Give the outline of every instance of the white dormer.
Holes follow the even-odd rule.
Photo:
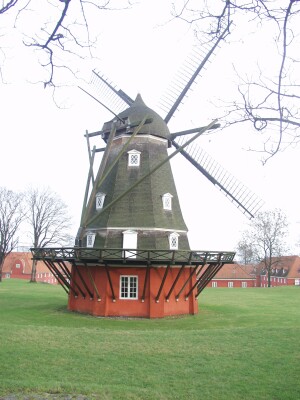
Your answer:
[[[106,195],[105,193],[100,192],[96,194],[96,210],[99,210],[103,208],[103,206]]]
[[[173,195],[170,194],[170,193],[166,193],[162,196],[163,208],[165,210],[172,210],[172,201]]]
[[[179,234],[175,232],[174,232],[169,235],[169,242],[170,250],[178,250]]]
[[[127,152],[128,154],[128,166],[133,167],[139,167],[140,165],[140,154],[142,153],[134,149]]]
[[[94,246],[95,236],[96,236],[95,233],[91,232],[88,232],[87,235],[86,243],[86,247],[88,247],[92,248]]]

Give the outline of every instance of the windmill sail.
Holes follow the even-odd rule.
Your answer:
[[[211,182],[217,187],[246,215],[250,218],[253,218],[255,214],[263,205],[263,201],[249,189],[228,172],[224,168],[199,146],[195,142],[185,147],[185,149],[181,151],[181,154],[189,161]],[[185,136],[181,136],[171,142],[177,149],[185,143],[189,139]]]
[[[219,45],[221,41],[225,38],[228,32],[228,26],[217,39],[211,48],[207,46],[202,46],[200,50],[196,49],[188,59],[182,69],[177,76],[176,83],[166,94],[164,98],[161,103],[161,107],[163,108],[171,106],[165,118],[164,119],[167,124],[174,114],[180,104],[187,95],[187,93],[196,79],[209,61],[210,61],[211,57]]]

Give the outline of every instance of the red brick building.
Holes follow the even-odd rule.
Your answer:
[[[242,288],[251,287],[268,287],[268,277],[267,272],[264,268],[263,262],[257,265],[251,264],[247,265],[235,264],[225,264],[220,271],[219,271],[208,285],[208,287],[220,287],[237,288],[244,287]],[[271,287],[282,286],[300,286],[300,256],[282,256],[282,257],[275,259],[271,273]]]
[[[32,264],[32,254],[29,252],[11,252],[6,258],[4,264],[2,274],[3,279],[21,279],[30,280],[31,276]],[[36,280],[39,282],[43,282],[53,284],[58,284],[57,280],[42,261],[37,261],[37,267]]]
[[[256,269],[254,265],[227,264],[226,263],[210,282],[207,287],[212,287],[216,288],[218,287],[239,288],[256,287],[257,285]]]
[[[285,286],[289,285],[294,286],[300,286],[300,256],[285,256],[275,259],[274,258],[274,262],[271,273],[271,287],[281,286]],[[259,287],[268,287],[268,277],[267,272],[264,268],[263,262],[258,265],[258,270],[260,271],[259,280]]]

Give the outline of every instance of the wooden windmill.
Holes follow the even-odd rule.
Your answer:
[[[242,185],[235,181],[206,156],[203,166],[203,155],[195,147],[194,140],[207,130],[217,127],[216,120],[204,127],[183,132],[170,133],[167,124],[190,87],[217,45],[218,40],[206,57],[191,75],[164,119],[145,104],[139,94],[134,101],[122,91],[117,90],[98,74],[94,73],[97,80],[107,86],[112,93],[120,99],[123,111],[114,113],[114,117],[103,125],[100,131],[86,134],[90,161],[90,166],[80,225],[74,248],[32,249],[34,258],[43,260],[69,295],[68,308],[72,310],[102,316],[163,317],[168,315],[195,314],[198,310],[197,298],[207,284],[224,264],[233,262],[234,253],[191,250],[188,243],[187,230],[181,210],[169,160],[180,153],[217,186],[245,213],[252,217],[260,205],[260,201]],[[101,137],[105,144],[104,148],[90,147],[91,137]],[[100,151],[103,155],[96,177],[93,172],[94,158]],[[175,151],[169,155],[167,149],[175,146]]]

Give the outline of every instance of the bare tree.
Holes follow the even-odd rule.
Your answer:
[[[24,219],[25,215],[22,207],[23,195],[12,191],[2,187],[0,187],[0,283],[2,280],[2,275],[3,267],[5,259],[10,252],[17,246],[18,242],[17,232],[21,223]]]
[[[258,61],[256,73],[250,70],[250,75],[234,67],[238,78],[238,90],[237,97],[227,102],[224,114],[220,116],[219,120],[223,119],[223,126],[239,123],[251,123],[257,133],[264,135],[261,151],[263,155],[263,163],[291,143],[298,142],[300,138],[300,118],[299,114],[300,98],[299,64],[300,26],[300,0],[218,0],[211,2],[204,0],[200,1],[190,0],[176,0],[173,5],[173,13],[175,17],[184,20],[193,26],[199,40],[204,44],[221,36],[222,32],[227,29],[226,42],[233,45],[238,42],[249,46],[248,38],[251,36],[259,38],[253,34],[258,31],[262,42],[268,35],[269,44],[272,48],[272,63],[267,59]],[[251,60],[256,56],[256,52],[246,47],[245,52]],[[264,56],[270,58],[270,49],[265,48]],[[256,40],[255,47],[259,49],[259,40]]]
[[[250,229],[245,232],[244,238],[247,238],[249,247],[251,248],[258,262],[262,262],[268,277],[268,288],[271,284],[271,277],[272,267],[277,263],[280,258],[287,250],[286,244],[284,240],[288,232],[288,225],[287,218],[281,210],[277,209],[273,210],[259,212],[251,222]]]
[[[242,239],[238,242],[237,249],[237,254],[241,262],[245,265],[254,263],[257,261],[255,252],[254,247],[251,241],[251,237],[250,239],[245,231],[242,237]]]
[[[62,245],[70,243],[70,238],[69,231],[71,223],[71,219],[68,213],[68,209],[64,202],[60,199],[58,195],[49,189],[37,189],[29,188],[25,194],[26,202],[28,209],[27,220],[31,227],[32,242],[34,248],[40,248],[55,245]],[[33,260],[31,278],[31,282],[36,282],[36,260]]]
[[[0,12],[2,31],[2,38],[13,33],[11,32],[19,32],[24,45],[36,50],[36,54],[39,61],[45,72],[43,82],[45,86],[53,86],[57,84],[54,75],[56,70],[64,70],[72,73],[76,73],[70,63],[70,58],[85,59],[92,56],[93,48],[96,42],[95,23],[97,19],[94,12],[107,12],[119,9],[117,0],[81,0],[77,1],[65,0],[42,0],[35,2],[32,0],[3,0],[0,5]],[[121,3],[121,8],[124,9],[130,7],[130,1],[128,0]]]

